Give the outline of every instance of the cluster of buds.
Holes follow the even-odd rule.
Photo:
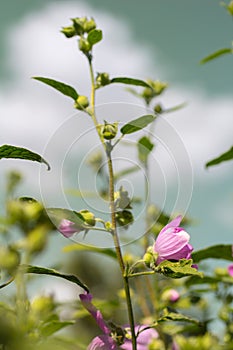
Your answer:
[[[76,17],[78,18],[73,18],[72,21],[73,22],[71,26],[63,27],[61,31],[67,38],[71,38],[77,36],[79,37],[79,47],[80,51],[81,51],[89,57],[91,57],[90,53],[92,49],[93,44],[94,45],[102,39],[102,31],[97,29],[96,28],[96,24],[93,18],[89,19],[86,17]]]
[[[106,121],[104,121],[104,124],[101,129],[101,135],[102,135],[104,139],[109,140],[113,139],[117,135],[118,129],[118,124],[117,122],[113,123],[109,123]]]
[[[116,218],[118,225],[127,229],[129,225],[133,223],[134,219],[132,212],[128,209],[132,209],[131,204],[131,199],[130,199],[127,191],[123,189],[122,185],[119,190],[114,193],[114,202],[116,213]]]
[[[164,82],[162,82],[158,80],[155,81],[151,80],[147,80],[147,83],[151,86],[145,88],[142,93],[142,97],[143,97],[147,104],[149,104],[153,98],[158,96],[159,95],[167,88],[168,84]]]

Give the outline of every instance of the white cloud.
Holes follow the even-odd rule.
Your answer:
[[[107,71],[112,75],[126,75],[141,78],[151,76],[155,78],[158,71],[162,80],[164,70],[172,68],[163,67],[162,62],[154,62],[154,56],[150,48],[134,41],[131,30],[126,23],[113,17],[109,14],[97,11],[82,3],[57,2],[35,13],[30,14],[15,25],[9,34],[9,64],[15,73],[16,78],[7,91],[0,90],[0,112],[2,116],[1,125],[2,143],[10,143],[31,148],[35,151],[42,152],[46,143],[50,142],[49,155],[62,156],[69,150],[71,140],[75,143],[77,133],[82,133],[92,125],[85,115],[82,124],[79,119],[74,116],[69,126],[70,116],[74,113],[71,100],[29,78],[36,75],[46,76],[66,82],[77,87],[78,91],[83,94],[87,94],[90,86],[85,57],[78,52],[76,41],[71,39],[67,40],[59,31],[61,27],[69,24],[71,17],[80,16],[93,16],[104,32],[104,41],[96,46],[95,53],[95,65],[96,71]],[[169,115],[157,123],[156,135],[165,143],[171,153],[174,153],[174,142],[173,137],[181,139],[190,156],[195,171],[205,177],[204,163],[230,147],[232,140],[231,132],[233,103],[230,98],[211,98],[205,91],[189,90],[184,86],[168,88],[168,92],[164,97],[164,106],[172,106],[185,101],[189,103],[187,107],[173,114]],[[116,104],[99,107],[101,117],[123,119],[131,117],[134,110],[136,115],[142,111],[138,100],[124,91],[124,86],[112,86],[98,91],[98,103],[102,104],[108,102],[121,102],[116,109]],[[158,168],[165,173],[165,180],[170,178],[177,170],[171,163],[171,155],[160,145],[157,149],[159,162]],[[53,161],[55,171],[50,175],[51,179],[49,188],[55,188],[60,182],[56,172],[60,166]],[[91,132],[88,140],[81,137],[77,146],[82,150],[86,145],[95,146],[95,141]],[[36,175],[29,181],[34,181],[38,174],[38,169],[28,164],[27,168]],[[182,168],[182,152],[173,156]],[[122,104],[127,102],[134,104],[127,108]],[[66,132],[59,134],[61,127]],[[215,172],[220,175],[224,170],[220,170]],[[167,132],[171,132],[170,141]],[[25,170],[25,164],[19,166]]]

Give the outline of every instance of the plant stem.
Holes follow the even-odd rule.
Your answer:
[[[126,273],[125,272],[125,266],[122,255],[118,236],[117,231],[115,212],[114,199],[114,175],[112,161],[111,156],[111,152],[108,152],[107,155],[108,159],[109,181],[109,197],[111,216],[112,228],[114,244],[118,260],[122,274],[124,282],[124,286],[126,297],[129,321],[130,325],[132,340],[132,348],[133,350],[137,350],[134,319],[133,310],[130,292],[129,279]]]
[[[126,273],[126,270],[120,246],[119,237],[118,237],[116,221],[114,199],[114,175],[111,155],[112,147],[106,147],[106,145],[102,135],[101,136],[99,125],[96,117],[95,108],[95,84],[94,75],[91,56],[87,56],[89,64],[90,69],[91,83],[91,116],[95,126],[98,134],[103,146],[107,157],[109,176],[109,199],[111,218],[112,230],[112,234],[115,248],[118,262],[119,264],[123,279],[126,298],[127,308],[132,340],[132,350],[137,350],[137,346],[135,330],[135,325],[134,320],[133,309],[130,292],[129,279]]]

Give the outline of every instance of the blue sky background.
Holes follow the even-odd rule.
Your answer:
[[[0,137],[1,143],[11,143],[30,148],[41,153],[48,142],[54,137],[54,133],[74,111],[68,100],[29,79],[34,75],[44,75],[60,79],[72,84],[79,82],[79,86],[84,86],[84,92],[88,92],[88,84],[85,80],[83,58],[75,52],[75,44],[65,40],[59,32],[61,25],[69,25],[69,18],[79,16],[94,16],[99,26],[104,28],[104,42],[96,48],[97,63],[97,67],[104,68],[112,74],[126,74],[140,78],[150,77],[170,82],[170,91],[163,99],[168,106],[187,101],[188,105],[184,110],[169,116],[168,122],[184,142],[184,146],[190,156],[194,175],[192,196],[189,208],[179,208],[186,210],[196,223],[190,230],[195,248],[199,248],[216,243],[229,243],[233,241],[232,228],[233,224],[232,213],[233,198],[232,177],[233,164],[229,163],[205,171],[204,163],[232,146],[233,82],[233,63],[232,56],[224,56],[205,65],[200,65],[199,61],[205,56],[222,47],[229,47],[232,39],[232,19],[217,0],[161,0],[151,1],[131,0],[127,1],[89,0],[84,2],[78,1],[21,0],[20,2],[10,1],[1,1],[0,22],[0,91],[2,130]],[[40,191],[38,165],[16,162],[2,161],[2,173],[13,166],[18,167],[25,173],[26,183],[22,190],[36,196]],[[122,87],[117,87],[107,92],[100,92],[99,103],[110,101],[139,103],[127,94],[121,92]],[[54,161],[50,186],[55,191],[51,193],[51,200],[57,201],[56,187],[59,183],[60,175],[59,164]],[[64,146],[67,151],[68,144],[60,138],[55,144],[51,143],[47,153],[54,151],[56,159]],[[174,174],[164,160],[165,173],[168,183],[168,197],[172,196],[173,184],[169,174]],[[65,170],[67,187],[73,180],[69,169]],[[157,131],[163,135],[163,125],[159,125]],[[89,122],[83,126],[79,126],[82,133]],[[80,150],[85,150],[85,142],[81,144]],[[67,136],[72,131],[68,127]],[[72,164],[72,156],[67,165]],[[1,181],[3,187],[3,175]]]

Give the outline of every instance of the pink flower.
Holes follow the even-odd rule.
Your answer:
[[[171,260],[190,259],[193,248],[189,243],[190,237],[189,235],[183,228],[179,227],[182,217],[178,216],[163,228],[160,232],[153,246],[154,252],[158,254],[157,263],[158,264],[165,260]]]
[[[83,230],[82,228],[77,226],[74,222],[71,221],[66,219],[62,219],[62,220],[58,228],[59,232],[60,232],[67,238],[71,237],[74,233],[78,233],[82,230]]]
[[[111,336],[111,329],[107,325],[103,318],[101,313],[92,303],[92,295],[88,293],[84,294],[80,294],[79,296],[82,304],[93,317],[96,321],[101,330],[102,330],[103,334],[94,338],[88,346],[88,350],[115,350],[119,349],[116,343]],[[158,339],[158,334],[156,330],[150,328],[146,329],[147,325],[141,326],[135,326],[135,333],[139,334],[137,338],[137,350],[149,350],[149,345],[153,339]],[[123,345],[120,346],[120,349],[125,350],[132,350],[132,341],[127,339],[126,339]],[[125,326],[124,328],[129,328],[129,326]]]
[[[147,326],[146,325],[140,326],[136,325],[138,326],[135,326],[135,330],[136,336],[138,332],[140,332],[137,338],[137,350],[148,350],[150,344],[153,340],[158,338],[158,333],[155,329],[151,328],[147,328]],[[127,339],[124,343],[120,348],[124,350],[132,350],[132,341]]]
[[[162,300],[164,300],[166,302],[171,302],[173,303],[179,300],[180,296],[180,294],[174,289],[168,289],[164,291],[162,295]]]
[[[228,272],[231,277],[233,277],[233,264],[230,264],[228,267]]]

